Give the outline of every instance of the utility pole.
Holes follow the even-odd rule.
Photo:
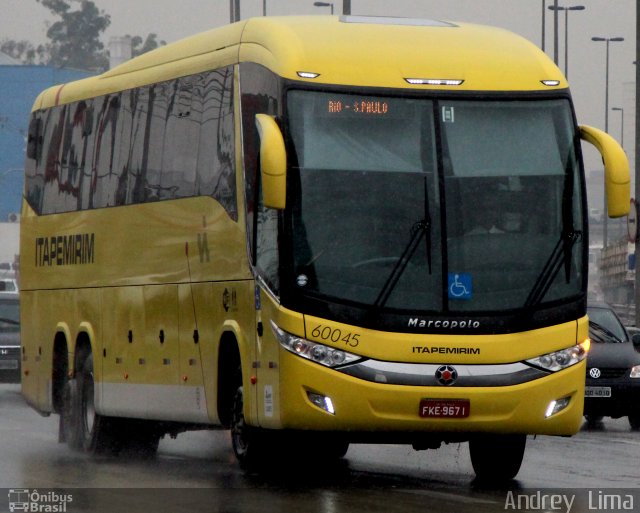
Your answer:
[[[240,0],[230,0],[230,22],[233,23],[239,21],[240,21]]]
[[[558,5],[558,0],[554,0],[553,10],[554,12],[554,62],[557,66],[559,61],[558,56],[558,10],[559,12]]]
[[[636,81],[635,126],[635,199],[637,202],[640,197],[640,7],[636,2],[636,74]],[[637,326],[640,321],[640,273],[638,268],[640,260],[640,250],[638,242],[638,237],[636,237],[635,246],[635,281],[634,285],[635,309],[635,322]]]

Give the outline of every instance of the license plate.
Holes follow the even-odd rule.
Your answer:
[[[585,397],[611,397],[611,387],[594,387],[586,386],[585,389]]]
[[[0,370],[11,370],[18,369],[18,361],[16,360],[0,360]]]
[[[469,416],[470,412],[470,401],[467,399],[424,399],[420,401],[419,412],[419,416],[425,418],[465,418]]]

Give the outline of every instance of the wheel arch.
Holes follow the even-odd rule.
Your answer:
[[[236,391],[243,381],[242,377],[243,369],[247,368],[243,361],[240,342],[238,336],[238,332],[234,329],[228,328],[221,333],[218,351],[217,374],[217,413],[221,424],[226,427],[230,427],[233,403]]]

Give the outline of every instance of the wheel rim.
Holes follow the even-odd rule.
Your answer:
[[[243,396],[241,388],[237,393],[233,408],[232,415],[231,431],[233,448],[238,457],[242,457],[246,454],[248,446],[247,437],[247,428],[245,422],[243,411]]]
[[[94,427],[96,414],[94,400],[94,385],[92,372],[84,375],[85,383],[85,388],[83,396],[83,415],[85,428],[87,437],[90,437]]]

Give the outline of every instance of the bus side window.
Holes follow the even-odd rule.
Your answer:
[[[279,79],[267,69],[252,63],[242,63],[240,67],[241,103],[242,115],[241,119],[243,138],[243,153],[247,231],[252,263],[256,264],[256,231],[258,219],[257,214],[259,207],[257,194],[259,189],[259,175],[258,160],[260,141],[255,121],[255,114],[262,113],[277,116],[281,114],[277,99],[280,94],[280,86]]]
[[[199,139],[194,194],[211,196],[221,204],[234,222],[238,218],[236,194],[235,137],[235,131],[233,109],[233,66],[205,73],[196,78],[193,99],[193,110],[200,110]],[[211,142],[218,141],[217,145]]]
[[[39,160],[42,146],[42,122],[38,113],[34,113],[31,119],[28,130],[27,153],[27,157],[30,159]]]
[[[174,199],[193,195],[195,184],[195,176],[198,153],[201,111],[193,106],[194,86],[194,79],[191,75],[171,82],[168,89],[166,118],[161,175],[157,193],[159,199]]]

